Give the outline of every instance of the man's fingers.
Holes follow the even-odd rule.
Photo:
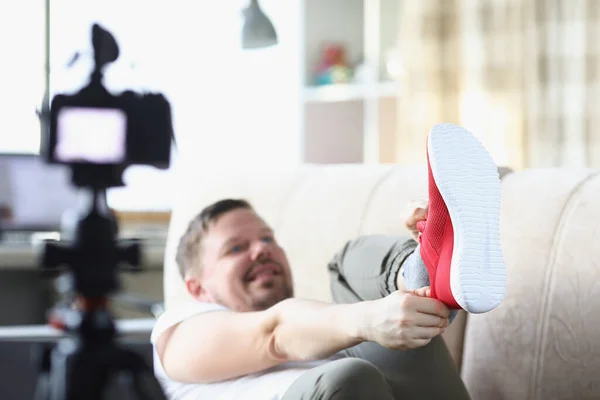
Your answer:
[[[410,347],[413,348],[419,348],[424,346],[430,343],[431,339],[431,338],[427,339],[413,339]]]
[[[421,221],[426,219],[427,213],[427,208],[425,207],[421,207],[423,208],[416,208],[413,214],[414,219],[416,222]]]
[[[413,308],[417,311],[425,314],[429,314],[444,318],[448,318],[450,314],[450,311],[446,305],[440,301],[436,299],[425,297],[414,296],[410,301],[414,301]]]
[[[417,296],[422,297],[431,297],[431,291],[429,286],[425,286],[427,287],[418,288],[418,289],[409,290],[409,292]]]
[[[421,313],[417,313],[415,317],[415,325],[422,327],[432,327],[445,328],[448,324],[449,320],[448,318],[444,318],[434,315]]]
[[[416,200],[409,203],[405,209],[404,213],[404,218],[406,225],[410,227],[414,226],[417,222],[425,219],[427,212],[428,203],[427,200]]]
[[[426,213],[427,215],[426,209],[422,208],[411,208],[406,214],[405,223],[409,226],[416,226],[417,222],[421,221],[426,219]]]
[[[443,330],[443,328],[435,327],[417,327],[413,330],[412,334],[413,338],[419,340],[426,340],[431,339],[441,334]]]

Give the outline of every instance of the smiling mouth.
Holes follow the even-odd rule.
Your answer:
[[[251,282],[259,280],[271,278],[272,277],[281,275],[281,269],[278,264],[272,263],[264,263],[266,264],[261,264],[251,269],[249,274],[247,275],[246,280],[247,282]]]

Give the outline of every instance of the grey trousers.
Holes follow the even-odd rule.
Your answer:
[[[344,351],[348,357],[328,363],[310,370],[298,378],[285,393],[283,400],[311,400],[350,399],[389,400],[396,399],[435,400],[439,399],[468,400],[469,396],[442,338],[437,336],[427,346],[406,351],[391,350],[372,342],[366,342]],[[331,291],[335,303],[350,303],[381,298],[396,290],[396,278],[405,259],[414,252],[417,243],[410,238],[376,235],[360,237],[347,243],[334,257],[328,266],[331,277]]]

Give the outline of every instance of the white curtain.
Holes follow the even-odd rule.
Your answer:
[[[80,88],[89,74],[91,63],[89,58],[91,22],[98,22],[114,34],[121,48],[120,59],[106,71],[106,85],[116,91],[129,88],[164,92],[172,103],[177,145],[171,170],[164,173],[144,167],[132,167],[126,173],[127,188],[114,190],[108,196],[112,207],[129,210],[170,209],[173,175],[178,169],[201,168],[219,171],[225,168],[263,167],[296,164],[301,161],[300,118],[300,20],[298,12],[300,1],[284,2],[273,0],[261,3],[277,29],[281,45],[269,49],[247,52],[240,49],[241,11],[248,1],[186,0],[157,1],[141,0],[54,0],[52,11],[52,72],[53,92]],[[64,67],[75,51],[88,51],[70,70]]]
[[[405,72],[399,112],[398,162],[423,161],[425,136],[433,124],[442,121],[464,125],[480,137],[498,164],[516,169],[558,167],[600,167],[600,112],[597,105],[600,98],[600,1],[588,0],[421,0],[404,2],[399,41],[403,47]]]

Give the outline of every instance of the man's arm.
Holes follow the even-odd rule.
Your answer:
[[[157,342],[157,352],[167,375],[172,379],[179,382],[207,383],[224,380],[260,371],[288,361],[325,358],[343,349],[359,343],[364,339],[359,336],[359,328],[362,303],[348,304],[332,304],[294,299],[287,299],[265,311],[239,313],[227,311],[217,311],[200,314],[182,322],[163,333]]]
[[[325,358],[341,350],[365,341],[374,341],[386,347],[400,350],[423,346],[440,333],[447,324],[449,311],[442,303],[417,292],[411,293],[398,291],[380,300],[348,304],[330,304],[306,300],[288,299],[265,311],[241,313],[218,311],[201,314],[184,321],[162,334],[157,343],[157,351],[165,371],[170,378],[179,382],[207,383],[229,379],[263,370],[288,361],[318,359]]]

